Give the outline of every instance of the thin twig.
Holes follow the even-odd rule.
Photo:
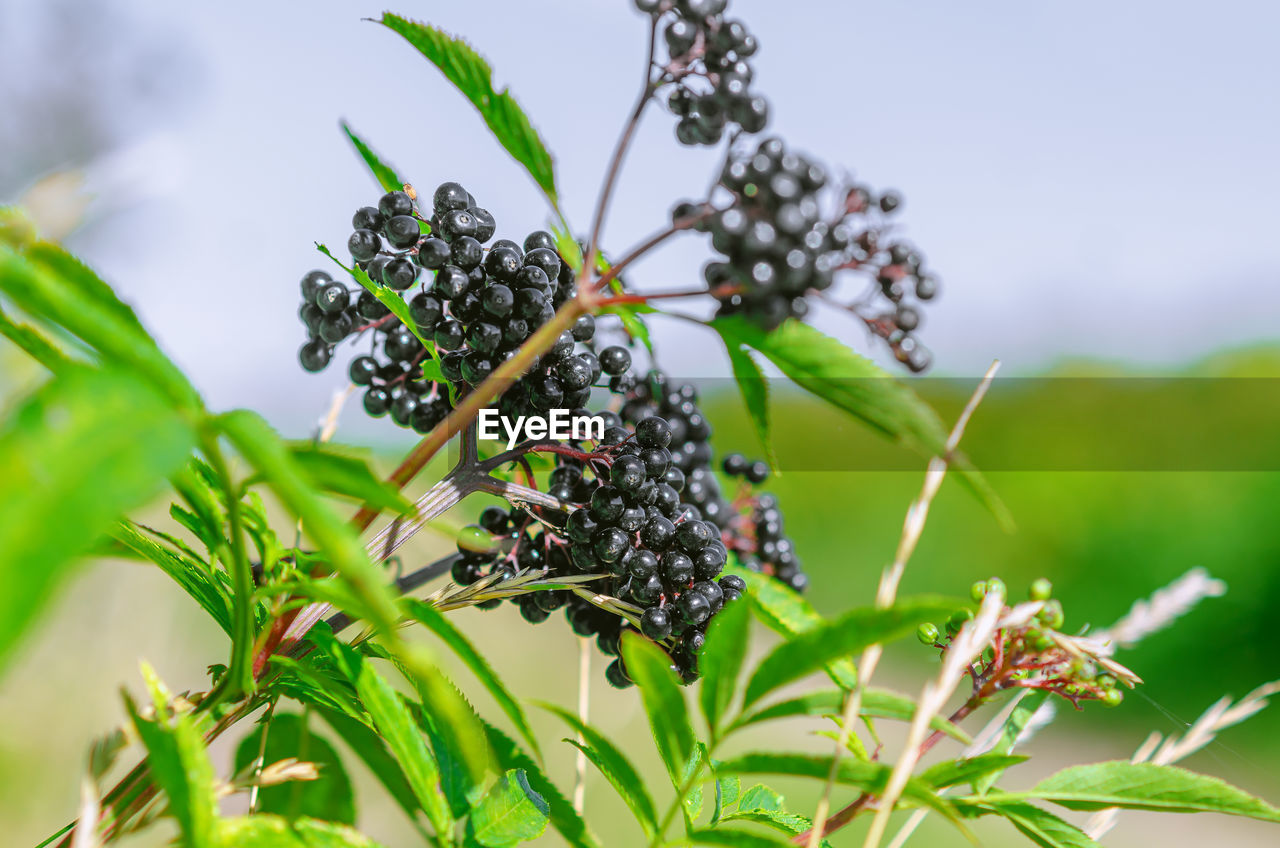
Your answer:
[[[943,455],[930,460],[920,494],[908,509],[893,563],[883,572],[877,594],[876,605],[882,608],[891,606],[896,598],[897,589],[906,564],[913,553],[922,533],[931,503],[940,488],[949,464],[970,418],[987,391],[1000,365],[998,359],[989,368],[956,422],[947,440]],[[861,707],[862,692],[868,684],[882,654],[882,646],[876,644],[865,649],[858,665],[858,678],[852,692],[847,695],[839,734],[834,750],[831,767],[809,831],[792,840],[798,844],[806,844],[808,848],[818,848],[822,838],[835,828],[829,827],[830,797],[835,785],[840,760]],[[842,811],[851,819],[857,809]],[[846,821],[832,821],[834,827],[843,826]]]
[[[589,720],[591,655],[591,641],[584,637],[579,637],[578,699],[577,708],[579,720],[585,725]],[[577,735],[578,749],[575,761],[575,780],[573,798],[574,809],[581,816],[585,813],[585,783],[587,771],[587,758],[584,750],[585,738],[579,731]]]

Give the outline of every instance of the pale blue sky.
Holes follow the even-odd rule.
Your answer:
[[[1125,357],[1153,365],[1180,362],[1223,345],[1280,336],[1280,170],[1273,161],[1280,148],[1280,5],[1268,2],[941,2],[844,2],[731,0],[730,11],[757,32],[756,85],[773,103],[773,130],[798,147],[907,197],[902,221],[944,280],[944,296],[928,310],[921,335],[945,373],[979,374],[994,356],[1023,373],[1068,354]],[[98,224],[79,245],[139,306],[151,326],[217,405],[250,404],[271,410],[282,423],[309,419],[343,375],[306,376],[295,366],[297,277],[322,263],[311,241],[342,245],[352,210],[376,198],[377,191],[336,128],[344,116],[419,186],[459,179],[498,217],[500,234],[522,234],[544,222],[544,207],[528,179],[488,137],[471,107],[397,35],[359,19],[383,7],[361,2],[174,4],[148,0],[113,0],[124,13],[186,44],[190,69],[180,77],[184,103],[140,128],[144,162],[164,172],[141,205]],[[393,8],[468,36],[519,98],[557,157],[562,193],[572,221],[585,229],[607,153],[638,85],[645,27],[628,0],[445,3],[407,0]],[[717,154],[676,146],[669,114],[651,110],[619,189],[605,241],[615,253],[662,225],[674,198],[703,191]],[[633,280],[642,290],[695,282],[708,247],[689,236],[637,268]],[[726,370],[715,339],[674,323],[657,327],[669,363],[696,377]],[[29,0],[0,0],[2,40],[11,44],[35,7]],[[838,315],[819,315],[819,325],[868,351],[863,333]],[[29,58],[23,72],[39,78],[56,54]]]

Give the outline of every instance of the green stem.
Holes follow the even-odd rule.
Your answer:
[[[246,554],[243,537],[243,522],[239,493],[215,434],[207,432],[202,439],[202,449],[221,482],[226,498],[230,551],[221,551],[231,572],[233,591],[232,653],[227,673],[206,701],[208,706],[255,692],[252,661],[255,632],[253,611],[254,603],[254,587],[251,565]]]
[[[713,739],[712,744],[708,746],[706,753],[700,760],[698,765],[677,788],[677,794],[661,819],[650,843],[649,848],[658,848],[664,841],[666,831],[675,817],[676,813],[683,808],[684,800],[701,778],[704,769],[710,762],[717,743]]]

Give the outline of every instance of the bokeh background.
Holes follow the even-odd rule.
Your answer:
[[[947,382],[922,387],[949,415],[994,357],[1014,376],[1188,376],[1221,380],[1280,376],[1280,245],[1277,228],[1280,59],[1272,44],[1280,9],[1262,0],[1226,0],[1208,11],[1192,2],[900,3],[734,0],[730,8],[760,36],[756,83],[772,100],[774,131],[833,166],[906,195],[903,221],[945,282],[921,332]],[[503,233],[541,227],[547,212],[530,181],[485,134],[470,106],[396,36],[360,19],[382,9],[357,2],[170,4],[147,0],[0,0],[0,202],[21,202],[111,280],[216,407],[254,406],[290,435],[306,436],[344,376],[305,374],[295,365],[297,278],[321,262],[312,242],[343,243],[351,211],[378,193],[337,128],[342,117],[419,186],[459,179],[496,215]],[[1138,597],[1201,565],[1230,588],[1124,657],[1148,682],[1118,709],[1065,713],[1031,745],[1025,781],[1069,762],[1127,757],[1151,729],[1176,733],[1219,697],[1280,677],[1272,618],[1280,600],[1280,487],[1274,418],[1237,416],[1217,436],[1271,459],[1254,469],[1202,470],[1174,455],[1164,470],[1120,470],[1097,462],[1127,423],[1121,416],[1064,416],[1053,381],[1029,380],[975,420],[966,444],[980,464],[1031,431],[1046,457],[1084,457],[1073,471],[1047,471],[1052,459],[990,474],[1019,526],[1006,534],[960,486],[945,485],[904,589],[964,592],[972,580],[999,573],[1015,592],[1041,574],[1055,581],[1073,623],[1110,624]],[[138,688],[137,661],[149,659],[175,689],[202,686],[205,665],[225,659],[219,636],[163,577],[133,564],[89,563],[44,616],[0,684],[0,816],[7,845],[35,845],[73,812],[88,743],[122,718],[118,687]],[[469,36],[517,96],[554,153],[568,217],[584,227],[614,135],[633,98],[643,52],[643,25],[626,0],[562,0],[439,4],[407,0],[394,10]],[[780,392],[774,412],[794,459],[774,483],[824,613],[869,601],[923,470],[800,396]],[[638,136],[604,238],[618,252],[663,224],[675,199],[702,192],[718,154],[677,148],[668,117],[654,110]],[[458,616],[519,694],[571,702],[577,646],[567,627],[552,622],[534,631],[506,609]],[[653,327],[667,370],[703,379],[721,449],[754,447],[715,337],[659,320]],[[1189,763],[1277,800],[1280,709],[1229,732]],[[1275,845],[1273,829],[1225,818],[1124,815],[1107,845]],[[688,287],[707,254],[692,236],[636,266],[633,283],[646,290]],[[635,740],[636,757],[657,774],[635,697],[595,681],[593,719]],[[1161,403],[1168,432],[1214,433],[1223,409],[1171,388]],[[393,426],[347,411],[338,438],[369,446],[383,463],[409,442]],[[413,844],[390,806],[361,778],[362,825],[392,845]],[[929,652],[903,645],[884,681],[913,693],[931,668]],[[0,390],[7,402],[41,376],[9,346],[0,346]],[[845,458],[862,452],[895,471],[815,471],[835,444]],[[882,354],[843,316],[818,310],[816,323],[871,356]],[[626,819],[600,779],[587,789],[600,822]],[[759,744],[824,744],[786,725]],[[797,811],[812,807],[812,787],[779,781]],[[960,844],[953,831],[924,829],[919,844]],[[552,775],[570,781],[568,746],[551,758]],[[450,542],[428,537],[411,554],[424,559]],[[980,831],[992,845],[1007,844],[999,825]],[[607,844],[633,844],[621,823]],[[133,844],[160,844],[163,827]]]

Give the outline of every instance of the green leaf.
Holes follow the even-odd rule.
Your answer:
[[[137,531],[133,525],[126,521],[120,521],[110,531],[114,539],[135,553],[158,566],[212,617],[227,634],[231,634],[232,601],[228,588],[198,563],[180,553],[164,547]]]
[[[260,814],[217,821],[217,845],[221,848],[381,848],[380,844],[351,828],[326,822],[302,818],[291,821],[271,815]]]
[[[703,803],[703,794],[702,781],[695,780],[708,760],[706,746],[701,742],[696,742],[693,754],[685,764],[681,777],[681,785],[691,782],[688,790],[682,798],[682,806],[687,830],[692,830],[694,821],[701,815]]]
[[[650,330],[641,315],[646,314],[661,312],[646,304],[616,304],[603,307],[599,310],[599,314],[610,314],[618,317],[624,329],[630,338],[641,342],[652,356],[654,352]]]
[[[382,162],[375,152],[354,132],[346,122],[341,122],[341,128],[349,140],[368,167],[379,184],[385,192],[401,191],[406,183],[397,174],[393,168]]]
[[[432,26],[407,19],[391,13],[383,13],[381,23],[402,36],[438,68],[475,106],[495,137],[517,162],[522,164],[554,205],[557,197],[553,160],[518,104],[507,90],[494,91],[491,68],[468,44]]]
[[[1047,811],[1030,804],[1020,803],[991,805],[992,812],[1005,818],[1032,841],[1044,848],[1100,848],[1099,844],[1078,828]]]
[[[519,703],[502,682],[488,662],[461,633],[432,605],[413,599],[406,599],[403,605],[408,615],[425,626],[449,646],[472,672],[491,695],[537,756],[541,756],[536,737]]]
[[[695,830],[689,834],[688,838],[693,845],[730,846],[737,848],[784,848],[790,844],[787,840],[767,834],[736,828],[720,828]]]
[[[200,398],[183,373],[159,349],[132,312],[92,270],[56,245],[39,241],[21,254],[0,245],[0,289],[25,311],[67,330],[97,350],[106,362],[119,365],[150,382],[175,405],[188,411],[202,408]]]
[[[729,707],[737,688],[737,682],[749,644],[750,630],[749,604],[735,602],[715,616],[707,631],[707,639],[699,658],[699,667],[702,673],[700,700],[703,713],[715,740],[724,713]]]
[[[40,364],[53,373],[58,374],[70,360],[67,355],[31,325],[14,323],[0,308],[0,335],[6,337]]]
[[[1111,807],[1169,812],[1214,812],[1280,822],[1280,809],[1222,780],[1173,766],[1114,761],[1095,764],[1070,767],[1056,773],[1024,793],[991,793],[985,797],[993,803],[1040,799],[1053,802],[1072,810],[1096,810]]]
[[[945,454],[948,432],[935,412],[911,389],[866,358],[856,354],[839,341],[800,321],[788,320],[775,330],[767,332],[739,316],[727,316],[709,322],[730,348],[745,345],[764,355],[797,385],[821,399],[861,420],[880,433],[927,458]],[[1007,510],[982,476],[963,455],[955,454],[951,460],[952,467],[1005,527],[1013,526]]]
[[[979,778],[992,773],[999,773],[1028,759],[1024,756],[987,753],[972,758],[947,760],[934,764],[919,775],[922,781],[938,789],[962,783],[972,782]]]
[[[540,707],[558,716],[583,737],[585,745],[572,740],[567,740],[586,755],[589,761],[602,773],[639,821],[647,836],[652,836],[657,830],[658,820],[655,807],[642,778],[622,751],[612,744],[610,740],[593,727],[583,722],[577,715],[554,704],[543,702],[534,702]]]
[[[769,388],[767,380],[748,350],[725,338],[726,350],[728,354],[734,378],[762,449],[771,466],[777,469],[777,461],[771,438],[769,416]]]
[[[1002,728],[999,737],[988,753],[997,754],[1011,754],[1021,733],[1034,714],[1049,697],[1049,692],[1024,690],[1017,695],[1018,704],[1008,718]],[[1002,772],[990,772],[974,782],[974,791],[980,795],[986,793],[995,783]]]
[[[419,808],[414,792],[401,768],[380,736],[363,723],[340,712],[323,707],[312,708],[356,754],[406,814],[411,822],[415,822],[416,812]]]
[[[0,585],[0,668],[23,629],[34,619],[66,574],[71,561],[90,549],[124,511],[144,505],[161,489],[165,477],[181,466],[195,442],[194,430],[151,385],[134,375],[75,366],[49,381],[17,409],[0,428]]]
[[[398,762],[409,784],[437,834],[446,836],[452,833],[454,818],[447,799],[442,791],[439,767],[409,710],[400,696],[369,662],[360,662],[355,681],[360,698],[371,717],[377,730]]]
[[[716,793],[715,804],[710,822],[714,826],[725,816],[730,814],[738,809],[741,792],[741,781],[735,774],[716,778]]]
[[[822,624],[826,621],[802,596],[780,582],[767,576],[732,564],[726,571],[744,578],[748,586],[748,593],[754,610],[763,623],[779,634],[791,637]],[[827,672],[837,684],[851,690],[857,683],[857,674],[853,663],[846,659],[839,659],[827,666]]]
[[[746,687],[744,705],[750,705],[774,689],[812,673],[835,661],[857,653],[873,644],[890,642],[914,632],[919,624],[947,616],[960,606],[961,602],[934,597],[900,599],[895,606],[885,609],[870,607],[856,608],[838,618],[803,631],[777,646],[757,667]]]
[[[293,457],[273,429],[257,414],[244,410],[236,410],[217,417],[216,422],[246,460],[254,466],[289,511],[302,520],[306,530],[324,554],[326,562],[342,576],[362,601],[362,609],[346,611],[373,623],[385,632],[393,633],[399,621],[399,607],[387,584],[384,573],[369,562],[363,547],[345,519],[339,515],[313,491],[309,475]]]
[[[739,802],[739,810],[748,810],[780,811],[784,809],[784,803],[783,796],[769,787],[762,784],[755,784],[744,793]]]
[[[568,799],[549,781],[536,764],[513,740],[491,725],[485,725],[490,746],[500,767],[506,769],[521,768],[525,770],[531,786],[546,800],[549,806],[551,824],[572,848],[600,848],[600,844]]]
[[[550,815],[548,803],[531,787],[524,769],[514,769],[506,772],[473,806],[468,824],[468,834],[478,843],[489,848],[504,848],[537,838],[546,830]]]
[[[400,491],[377,476],[370,468],[367,462],[331,444],[320,445],[313,441],[291,443],[290,449],[295,460],[321,490],[353,498],[382,510],[392,510],[410,517],[416,512],[414,505]]]
[[[357,266],[348,267],[335,257],[325,245],[317,243],[316,248],[344,270],[364,288],[370,292],[398,318],[403,325],[411,331],[428,352],[428,357],[422,362],[422,373],[427,380],[444,380],[440,371],[436,346],[433,339],[422,334],[421,330],[413,320],[407,304],[400,293],[379,281],[374,281],[365,270]]]
[[[184,838],[184,845],[196,848],[213,845],[213,828],[217,813],[217,800],[214,788],[215,774],[202,738],[188,715],[174,713],[169,707],[170,697],[150,667],[144,663],[142,668],[155,712],[153,719],[143,718],[133,701],[126,694],[125,704],[132,723],[147,752],[151,774],[167,797],[167,813],[176,819]]]
[[[831,770],[832,758],[828,756],[763,752],[752,752],[725,761],[718,766],[721,773],[752,774],[777,774],[826,780]],[[836,772],[836,781],[875,794],[882,792],[893,769],[886,764],[845,758],[840,759]],[[903,794],[906,798],[929,807],[941,813],[954,823],[958,823],[958,815],[950,803],[917,777],[909,778]],[[739,809],[746,809],[746,798]]]
[[[695,739],[683,693],[670,666],[672,661],[664,651],[648,640],[632,632],[623,634],[621,647],[626,669],[640,689],[643,702],[657,747],[674,785],[679,786],[684,767],[694,752]]]
[[[735,729],[771,720],[803,716],[822,716],[842,711],[846,691],[841,689],[825,689],[811,692],[766,706],[741,716],[731,725]],[[906,696],[885,689],[869,688],[863,691],[861,713],[865,717],[875,717],[911,721],[915,710],[915,702]],[[965,744],[971,743],[972,739],[964,730],[940,715],[930,721],[931,727]]]
[[[785,834],[796,835],[806,832],[812,825],[812,820],[805,816],[779,809],[764,810],[754,809],[736,813],[728,817],[726,821],[748,821],[764,825]],[[819,844],[830,847],[830,842],[824,838]]]
[[[287,782],[279,785],[260,787],[257,807],[262,811],[293,819],[303,816],[346,824],[355,824],[356,816],[352,786],[337,752],[329,742],[308,727],[303,715],[275,712],[269,722],[257,724],[252,732],[243,738],[235,753],[234,768],[238,774],[252,770],[262,750],[264,767],[291,757],[319,766],[319,776],[316,780]],[[262,749],[264,732],[266,743]]]

